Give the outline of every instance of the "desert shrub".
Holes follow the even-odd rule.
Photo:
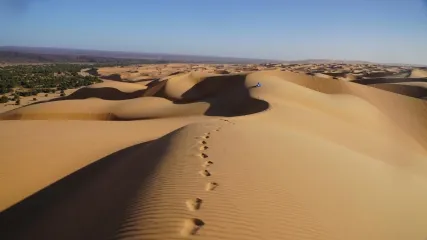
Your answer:
[[[0,103],[6,103],[10,100],[9,99],[7,96],[3,95],[0,99]]]

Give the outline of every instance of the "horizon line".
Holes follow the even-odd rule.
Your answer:
[[[423,64],[415,63],[398,63],[392,62],[386,63],[376,62],[365,60],[349,60],[339,59],[317,58],[296,59],[292,60],[284,60],[259,58],[245,57],[226,56],[210,55],[199,55],[179,53],[150,52],[138,51],[133,51],[111,50],[105,50],[86,48],[77,48],[61,47],[39,46],[10,45],[0,45],[0,51],[3,48],[33,48],[59,50],[66,50],[87,51],[106,52],[117,53],[140,54],[148,54],[153,55],[158,54],[174,56],[202,57],[213,58],[233,59],[238,60],[250,60],[270,62],[281,63],[285,62],[290,63],[294,62],[315,61],[329,61],[333,63],[337,63],[341,62],[343,63],[352,64],[351,62],[355,62],[353,64],[358,64],[356,63],[365,64],[393,65],[409,65],[427,67],[427,65]]]

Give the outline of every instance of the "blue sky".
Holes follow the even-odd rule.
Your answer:
[[[61,47],[89,49],[169,53],[260,58],[288,60],[305,59],[318,59],[364,60],[387,63],[391,62],[427,64],[427,0],[258,0],[95,0],[0,0],[0,45]]]

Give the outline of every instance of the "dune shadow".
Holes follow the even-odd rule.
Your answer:
[[[156,168],[170,144],[170,134],[159,139],[151,142],[141,143],[116,152],[97,161],[75,172],[29,197],[0,213],[0,239],[33,239],[37,240],[54,239],[69,240],[82,239],[110,239],[115,235],[126,217],[126,212],[139,191],[143,191],[150,173]],[[32,179],[25,179],[26,182]]]
[[[123,92],[115,88],[109,87],[104,87],[100,88],[82,88],[76,91],[68,96],[62,98],[61,100],[74,100],[78,99],[97,98],[105,100],[123,100],[136,98],[141,97],[143,96],[146,89],[143,89],[132,92]]]
[[[208,77],[202,81],[196,84],[190,89],[181,95],[182,100],[175,100],[174,104],[184,104],[194,102],[206,102],[210,104],[210,106],[204,114],[207,116],[223,116],[227,117],[248,115],[264,111],[269,108],[269,103],[263,100],[252,98],[248,89],[255,87],[253,86],[248,88],[245,84],[246,75],[230,75],[228,76],[216,76]]]
[[[97,75],[101,77],[100,78],[108,80],[116,81],[120,82],[124,82],[123,79],[122,79],[120,74],[112,74],[108,75],[101,75],[103,76]]]
[[[55,98],[50,100],[44,101],[40,101],[28,104],[28,106],[33,105],[44,103],[60,101],[67,100],[81,100],[91,98],[96,98],[106,100],[125,100],[143,97],[145,93],[146,89],[143,89],[132,92],[123,92],[115,88],[107,87],[101,88],[82,88],[67,96]]]
[[[93,76],[100,76],[99,72],[98,74],[98,69],[96,68],[92,68],[85,71],[85,72]]]
[[[131,83],[135,83],[146,82],[150,82],[155,81],[159,78],[149,78],[151,79],[147,79],[133,80],[132,81],[130,80],[126,81],[125,79],[124,82]]]
[[[384,90],[395,93],[411,97],[418,98],[425,98],[427,95],[427,88],[416,86],[397,84],[371,84],[373,85],[369,85],[369,86]]]
[[[147,88],[144,94],[144,96],[151,96],[158,97],[167,98],[165,94],[165,87],[168,80],[163,80],[157,79],[153,81],[146,85]]]

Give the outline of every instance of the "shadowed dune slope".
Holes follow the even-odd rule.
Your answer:
[[[62,99],[63,100],[85,99],[90,98],[97,98],[107,100],[123,100],[141,97],[144,95],[145,89],[138,90],[130,93],[122,92],[116,88],[104,87],[106,88],[83,88],[70,95],[69,96]]]
[[[254,98],[251,95],[255,88],[254,89],[255,84],[247,82],[246,75],[236,75],[220,76],[216,75],[208,76],[198,73],[189,73],[191,74],[174,79],[169,79],[165,89],[166,96],[175,100],[174,103],[183,104],[190,102],[196,102],[201,101],[210,103],[210,108],[204,113],[209,116],[238,116],[257,113],[266,110],[269,106],[268,102]],[[186,82],[181,80],[185,77]]]
[[[28,196],[81,168],[109,154],[129,146],[155,139],[189,123],[201,120],[197,118],[187,117],[185,118],[162,119],[126,122],[92,121],[42,121],[38,120],[28,121],[2,121],[0,125],[1,137],[10,140],[1,143],[0,148],[4,154],[0,161],[1,168],[0,195],[0,212]],[[15,144],[16,137],[20,139],[19,144]],[[25,146],[25,151],[22,151],[22,146]]]
[[[127,210],[141,191],[147,190],[153,179],[151,177],[162,160],[162,155],[166,154],[174,133],[160,139],[132,146],[114,153],[68,176],[0,214],[0,238],[5,239],[107,239],[112,237],[126,218]],[[33,214],[29,217],[25,217],[29,211]],[[20,231],[23,226],[27,231]],[[103,199],[107,201],[98,201]]]
[[[366,239],[422,239],[426,237],[427,207],[427,147],[426,102],[355,83],[279,71],[264,71],[249,74],[220,76],[199,74],[177,75],[167,80],[154,82],[148,89],[156,87],[151,96],[118,101],[94,99],[59,101],[20,108],[22,115],[54,111],[61,104],[69,109],[88,107],[77,112],[111,113],[113,117],[135,121],[0,121],[0,138],[9,140],[0,146],[0,152],[7,157],[0,159],[0,239],[241,239],[355,240]],[[259,88],[253,87],[259,82],[263,85]]]
[[[92,85],[79,89],[73,93],[68,96],[62,97],[48,101],[48,102],[68,100],[75,100],[82,99],[95,98],[107,100],[123,100],[136,98],[144,96],[147,88],[146,86],[131,83],[117,82],[106,80],[104,82]],[[39,102],[35,104],[40,104],[45,102]]]
[[[376,78],[360,79],[352,81],[352,82],[366,85],[380,89],[399,94],[411,97],[418,98],[425,98],[427,94],[427,75],[425,76],[423,75],[423,71],[418,69],[414,69],[410,77],[406,76],[407,77],[392,77]]]
[[[427,87],[425,86],[420,86],[422,83],[427,84],[427,82],[421,82],[421,84],[418,84],[414,83],[414,85],[398,84],[373,84],[369,86],[373,87],[391,92],[411,97],[418,98],[422,98],[427,97]]]
[[[409,78],[412,72],[413,71],[403,71],[405,72],[397,73],[385,76],[384,78]]]

